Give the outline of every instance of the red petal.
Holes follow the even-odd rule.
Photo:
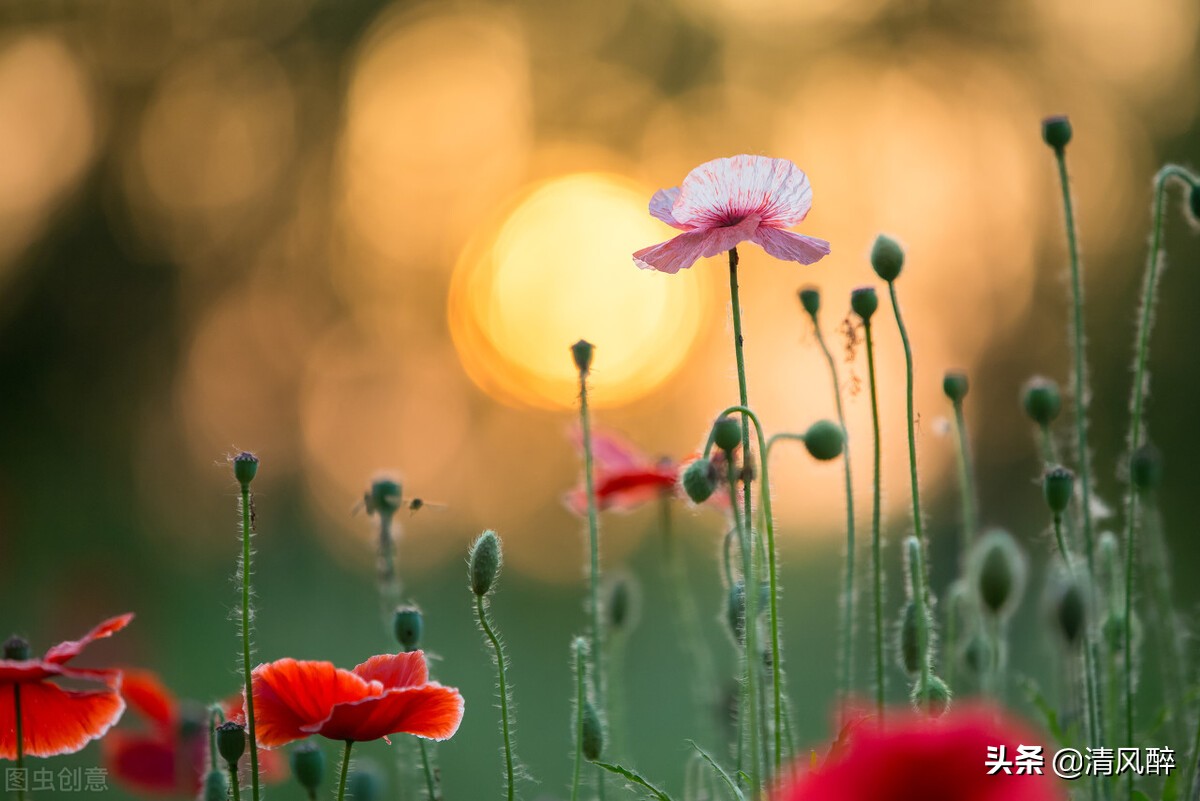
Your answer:
[[[276,747],[308,736],[331,717],[335,705],[355,702],[382,693],[382,686],[371,684],[352,672],[338,669],[328,662],[295,660],[289,658],[258,666],[252,673],[252,682],[257,740],[261,746]]]
[[[190,792],[195,788],[189,787],[181,788],[176,774],[178,763],[175,745],[170,738],[162,736],[146,736],[134,735],[118,730],[110,733],[102,742],[105,767],[118,782],[142,793],[175,794]]]
[[[331,718],[323,724],[312,727],[311,731],[336,740],[368,741],[378,739],[390,734],[405,733],[436,740],[448,739],[456,732],[463,716],[464,702],[458,690],[432,683],[423,686],[392,689],[382,696],[336,707]]]
[[[47,757],[79,751],[91,740],[103,736],[120,718],[126,705],[118,693],[112,690],[84,691],[67,691],[47,682],[20,684],[24,748],[24,754],[32,756]],[[0,759],[15,759],[16,750],[14,698],[11,692],[0,693]]]
[[[124,671],[120,691],[129,706],[143,717],[164,729],[174,730],[178,715],[177,703],[175,697],[165,686],[157,675],[150,671],[133,669]]]
[[[393,689],[423,685],[429,682],[428,669],[422,650],[402,653],[374,656],[354,668],[353,672],[367,681],[379,681],[386,689]]]
[[[133,618],[132,612],[127,614],[111,618],[98,625],[77,641],[66,641],[53,647],[45,654],[44,661],[50,663],[62,664],[79,655],[85,647],[95,640],[108,637],[124,628]]]

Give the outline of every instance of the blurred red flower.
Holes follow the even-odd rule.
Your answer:
[[[674,495],[681,465],[668,458],[652,460],[617,434],[607,431],[595,430],[592,437],[595,491],[598,509],[626,512],[665,495]],[[563,498],[569,510],[580,516],[587,515],[587,492],[582,482]],[[582,452],[582,433],[577,427],[571,432],[576,449]]]
[[[998,708],[982,705],[949,712],[939,719],[907,712],[889,716],[884,727],[869,719],[847,726],[825,761],[817,767],[797,766],[797,774],[774,794],[774,801],[1017,801],[1058,801],[1067,797],[1050,768],[1053,754],[1046,753],[1042,738]],[[989,747],[1004,747],[1008,760],[1014,760],[1018,746],[1043,746],[1044,775],[999,772],[989,776]]]
[[[5,645],[5,658],[0,659],[0,759],[14,760],[17,754],[14,686],[19,686],[20,692],[23,754],[31,756],[48,757],[80,751],[89,741],[103,736],[121,717],[126,705],[118,692],[121,682],[121,671],[113,669],[91,669],[70,667],[66,664],[76,657],[93,641],[108,637],[125,627],[134,618],[131,613],[106,620],[76,641],[67,641],[50,648],[41,659],[12,658],[9,651],[28,651],[28,644],[16,638]],[[65,690],[50,682],[55,677],[100,681],[107,685],[106,689],[81,691]]]
[[[139,730],[113,729],[102,743],[105,766],[116,781],[136,793],[166,797],[195,796],[201,787],[203,776],[208,767],[208,741],[207,722],[203,708],[198,704],[181,704],[152,671],[126,669],[122,685],[122,694],[131,708],[146,724]],[[280,755],[260,749],[259,757],[260,777],[267,783],[283,780],[287,775],[287,767]],[[242,719],[243,698],[237,694],[220,704],[227,719]],[[240,765],[248,769],[249,760],[245,758]]]
[[[435,740],[449,739],[457,730],[464,712],[464,701],[458,690],[430,681],[423,651],[412,652],[375,656],[351,670],[340,669],[328,662],[284,659],[258,666],[253,673],[252,685],[258,742],[262,746],[275,747],[316,734],[335,740],[357,742],[386,738],[389,734],[404,733]]]

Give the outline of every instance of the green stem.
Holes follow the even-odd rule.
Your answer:
[[[583,756],[582,749],[584,712],[586,703],[586,643],[578,637],[574,643],[576,680],[577,685],[575,743],[575,758],[572,782],[571,801],[577,801],[579,794]]]
[[[252,534],[251,511],[251,498],[248,484],[244,484],[241,489],[242,533],[243,546],[242,561],[242,605],[241,613],[243,649],[243,667],[245,700],[251,769],[252,795],[254,801],[259,800],[259,773],[254,700],[252,690],[251,651],[251,616],[250,612],[252,564],[251,539]]]
[[[759,592],[757,577],[753,569],[752,538],[743,523],[738,505],[736,472],[731,454],[727,454],[728,483],[734,524],[741,547],[744,596],[744,606],[742,653],[744,676],[739,716],[739,743],[745,738],[749,739],[748,774],[752,796],[757,797],[759,790],[760,747],[757,716],[756,668],[754,655],[757,651],[757,603]],[[744,766],[746,760],[739,760]]]
[[[231,762],[227,762],[229,778],[233,801],[240,801],[240,793],[239,780],[236,763]]]
[[[509,697],[507,686],[505,668],[505,658],[501,644],[488,620],[483,596],[476,596],[476,610],[479,623],[489,640],[495,654],[498,672],[498,679],[506,769],[507,787],[507,800],[512,801],[515,797],[515,775],[508,701]]]
[[[26,799],[27,778],[25,774],[23,732],[23,725],[21,704],[20,683],[13,683],[14,710],[16,733],[16,768],[21,779],[19,787],[18,798],[22,801]]]
[[[912,587],[912,599],[916,609],[918,644],[918,652],[920,659],[920,667],[918,683],[918,698],[926,711],[932,711],[931,698],[929,691],[931,676],[931,661],[930,644],[931,640],[930,621],[926,600],[925,571],[923,552],[920,540],[914,536],[907,540],[907,545]]]
[[[1045,465],[1054,465],[1059,463],[1059,459],[1056,447],[1052,433],[1048,424],[1046,425],[1039,425],[1039,436]]]
[[[843,708],[852,690],[854,670],[854,644],[855,564],[856,550],[853,488],[848,431],[845,420],[838,373],[835,362],[821,331],[816,314],[812,312],[811,317],[818,342],[827,362],[832,380],[837,418],[845,439],[842,453],[846,500],[847,538],[847,551],[841,613],[842,659],[840,688]]]
[[[976,494],[974,474],[962,400],[958,399],[953,402],[958,441],[957,458],[963,521],[961,551],[961,558],[964,564],[977,531],[978,522],[975,502]]]
[[[1188,705],[1185,688],[1186,662],[1180,635],[1184,628],[1171,601],[1172,595],[1169,564],[1160,515],[1156,504],[1148,502],[1145,507],[1143,524],[1144,540],[1143,578],[1150,587],[1149,597],[1154,607],[1154,614],[1150,616],[1158,635],[1150,639],[1159,643],[1159,661],[1167,707],[1170,711],[1174,741],[1182,743],[1188,739]]]
[[[338,801],[344,801],[348,774],[350,766],[350,758],[353,741],[347,740],[345,744],[340,776],[338,793],[337,797]]]
[[[906,375],[907,429],[910,471],[911,495],[914,535],[922,553],[915,567],[920,569],[921,596],[915,599],[921,627],[927,630],[932,624],[926,615],[928,584],[924,554],[925,546],[920,502],[915,437],[914,374],[911,344],[902,318],[894,281],[889,281],[888,285],[891,302],[905,353]],[[921,649],[923,659],[919,682],[919,697],[928,700],[928,690],[930,675],[930,659],[929,646],[932,640],[932,632],[923,630]]]
[[[425,740],[418,738],[419,751],[422,763],[422,767],[426,782],[426,787],[429,801],[438,801],[437,784],[431,765]]]
[[[874,351],[871,325],[867,319],[863,323],[867,357],[873,431],[873,487],[872,510],[872,543],[875,656],[876,667],[875,686],[877,716],[881,724],[884,718],[885,696],[885,678],[882,569],[881,546],[881,439]]]

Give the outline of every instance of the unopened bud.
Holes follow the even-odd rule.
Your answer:
[[[314,794],[323,781],[325,770],[325,756],[318,746],[310,740],[297,745],[291,752],[290,759],[292,774],[300,785],[308,791],[310,795]]]
[[[712,435],[714,444],[724,452],[729,453],[739,446],[742,441],[741,433],[742,429],[741,423],[732,416],[723,416],[714,423]]]
[[[243,490],[247,489],[256,476],[259,464],[259,460],[253,453],[247,452],[242,452],[233,457],[232,461],[235,478],[239,483]]]
[[[593,704],[589,701],[585,701],[582,713],[582,731],[581,746],[584,757],[589,761],[596,761],[603,755],[604,735],[603,725],[599,715]]]
[[[204,797],[205,801],[226,801],[229,793],[229,786],[227,776],[223,771],[217,770],[212,770],[206,773],[204,784]]]
[[[500,569],[502,558],[500,540],[494,531],[489,529],[483,532],[472,546],[469,558],[469,575],[472,592],[479,597],[487,595],[492,588]]]
[[[1062,400],[1060,391],[1057,383],[1046,377],[1034,377],[1025,384],[1022,395],[1022,404],[1027,414],[1034,422],[1043,427],[1047,426],[1056,419],[1061,409]]]
[[[1025,558],[1011,534],[1001,529],[993,529],[983,535],[974,549],[973,560],[977,590],[984,610],[1000,617],[1005,617],[1011,613],[1018,603],[1024,587],[1025,575]]]
[[[594,345],[582,339],[570,347],[576,367],[582,375],[587,375],[590,369],[594,352]]]
[[[897,242],[886,235],[880,234],[873,244],[870,256],[870,261],[873,269],[880,278],[890,283],[896,280],[902,271],[905,255],[903,250]]]
[[[1190,190],[1188,200],[1188,204],[1191,220],[1193,224],[1200,224],[1200,183],[1193,183]]]
[[[877,293],[873,287],[861,287],[851,291],[851,309],[864,323],[868,323],[873,315],[877,311],[879,303]]]
[[[236,766],[246,749],[246,730],[243,724],[233,721],[227,721],[217,726],[215,734],[218,753],[227,763]]]
[[[959,371],[948,371],[943,378],[943,390],[945,395],[955,404],[959,403],[964,399],[968,392],[969,388],[969,382],[966,374]]]
[[[990,670],[994,659],[991,642],[982,633],[976,633],[966,644],[963,650],[962,659],[964,665],[975,675],[982,676]]]
[[[829,420],[819,420],[809,427],[804,436],[804,443],[811,456],[820,461],[828,461],[836,458],[842,454],[845,438],[844,432],[841,426]]]
[[[403,650],[407,652],[416,650],[420,645],[423,634],[423,615],[418,607],[411,605],[397,607],[393,617],[393,632],[396,639]]]
[[[1067,577],[1057,592],[1053,607],[1054,619],[1060,634],[1067,645],[1073,647],[1079,644],[1086,626],[1087,606],[1084,589],[1076,579]]]
[[[1042,123],[1042,134],[1044,142],[1057,152],[1061,152],[1071,140],[1073,131],[1067,115],[1057,115],[1045,118]]]
[[[916,603],[910,599],[906,604],[902,612],[899,630],[899,652],[901,659],[901,666],[909,675],[920,673],[922,657],[920,622]],[[925,629],[928,631],[928,621]]]
[[[715,467],[708,459],[701,458],[689,464],[682,473],[681,480],[684,490],[691,501],[697,504],[702,503],[711,497],[716,488],[717,478]]]
[[[1130,470],[1130,477],[1134,487],[1142,492],[1156,489],[1162,484],[1163,470],[1161,454],[1154,445],[1148,443],[1139,447],[1132,455]]]
[[[1043,493],[1048,506],[1056,517],[1061,516],[1068,507],[1072,499],[1074,486],[1074,474],[1068,469],[1061,467],[1053,467],[1043,475]]]
[[[916,681],[912,687],[910,699],[913,704],[918,710],[927,711],[934,716],[940,716],[946,713],[950,706],[952,698],[951,690],[944,680],[935,675],[930,675],[924,693],[921,692],[920,680]]]
[[[356,801],[377,801],[383,797],[385,786],[383,775],[375,765],[369,762],[360,762],[351,772],[348,778],[347,798]]]
[[[815,287],[807,286],[799,290],[798,294],[800,302],[805,311],[811,316],[815,317],[820,309],[820,291]]]
[[[639,608],[639,590],[636,580],[627,574],[617,574],[609,584],[606,602],[603,607],[609,631],[627,634],[636,624]]]

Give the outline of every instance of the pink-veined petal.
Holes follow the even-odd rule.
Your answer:
[[[681,185],[679,195],[671,210],[672,217],[682,226],[690,228],[707,228],[730,225],[752,215],[759,217],[766,226],[785,228],[804,220],[812,204],[812,191],[807,176],[791,161],[751,155],[740,155],[711,161],[692,170]]]
[[[675,218],[672,209],[680,194],[680,187],[671,187],[673,188],[658,190],[652,197],[649,204],[650,214],[660,220],[680,230],[689,230],[691,226],[684,225]]]
[[[760,221],[757,217],[752,216],[732,226],[697,230],[683,233],[664,243],[639,250],[633,254],[635,264],[642,269],[652,269],[671,274],[690,267],[700,258],[718,255],[751,238]]]
[[[779,259],[798,262],[805,265],[814,263],[830,253],[830,246],[827,241],[774,228],[761,226],[750,240],[760,245],[767,253]]]

